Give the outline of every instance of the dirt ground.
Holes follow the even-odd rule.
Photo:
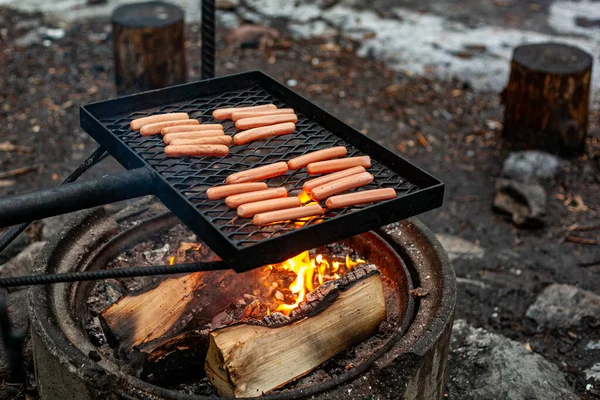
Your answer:
[[[500,138],[502,114],[498,93],[476,92],[460,81],[439,81],[397,73],[375,60],[360,58],[355,54],[356,44],[339,38],[293,41],[284,39],[265,49],[245,48],[219,40],[217,75],[260,69],[288,85],[372,138],[428,171],[446,183],[445,206],[420,217],[434,232],[456,235],[476,243],[487,251],[483,259],[455,263],[456,275],[467,279],[475,278],[487,284],[488,290],[475,285],[459,285],[456,318],[530,345],[532,349],[558,365],[578,394],[585,395],[585,380],[580,371],[593,363],[594,352],[584,350],[585,343],[596,333],[598,320],[574,330],[538,332],[534,323],[525,318],[525,311],[544,287],[551,283],[568,283],[600,294],[600,106],[594,103],[590,117],[589,138],[585,154],[571,159],[556,184],[548,189],[548,218],[545,228],[531,231],[517,229],[502,216],[492,212],[493,184],[509,151]],[[14,44],[35,24],[52,27],[54,23],[39,14],[26,14],[0,7],[0,25],[12,27],[0,29],[0,127],[0,141],[26,147],[13,151],[0,150],[0,196],[53,186],[61,180],[97,147],[79,125],[79,106],[115,96],[110,35],[106,33],[107,21],[85,21],[68,25],[64,38],[24,47]],[[200,79],[200,33],[197,25],[189,25],[188,32],[189,81]],[[574,243],[565,239],[574,224],[598,228],[579,234],[595,244]],[[114,160],[106,160],[84,176],[91,177],[122,170]],[[31,167],[29,172],[9,174],[23,167]]]

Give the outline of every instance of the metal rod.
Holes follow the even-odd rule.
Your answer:
[[[59,185],[67,184],[73,182],[81,176],[86,171],[94,165],[104,159],[108,153],[103,147],[98,147],[83,163],[63,180]],[[0,253],[13,242],[33,221],[28,221],[13,227],[6,231],[0,238]]]
[[[215,13],[215,0],[202,0],[201,5],[201,34],[202,38],[201,65],[201,79],[210,79],[215,77],[215,34],[216,30]]]
[[[152,172],[144,167],[87,181],[72,183],[51,188],[7,197],[0,200],[0,227],[4,227],[67,213],[119,201],[147,195],[152,193]]]
[[[202,262],[186,264],[153,266],[124,268],[108,270],[86,271],[54,274],[25,276],[0,279],[0,288],[4,288],[20,286],[42,285],[60,283],[109,279],[127,278],[145,276],[164,275],[186,273],[230,269],[231,267],[222,261],[215,261],[213,262]]]

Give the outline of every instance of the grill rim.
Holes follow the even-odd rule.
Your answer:
[[[266,264],[280,262],[306,249],[341,240],[352,236],[441,206],[443,200],[444,184],[435,177],[386,148],[261,71],[252,71],[243,73],[184,84],[84,105],[80,109],[81,127],[106,149],[127,169],[148,168],[153,174],[151,191],[227,263],[235,270],[241,272]],[[181,192],[119,136],[105,125],[101,120],[138,112],[179,102],[190,101],[199,97],[243,89],[250,86],[258,86],[288,106],[305,115],[335,136],[345,141],[384,166],[418,189],[388,201],[367,206],[333,218],[324,218],[321,222],[266,238],[242,247],[240,241],[231,238],[206,216]]]

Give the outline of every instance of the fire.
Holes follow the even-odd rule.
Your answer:
[[[328,281],[335,279],[339,279],[341,270],[349,271],[357,265],[365,263],[363,259],[352,260],[349,255],[346,255],[344,263],[336,260],[328,260],[321,254],[317,254],[312,258],[308,250],[296,256],[289,259],[283,263],[270,265],[266,267],[265,271],[287,271],[295,273],[295,278],[287,288],[295,301],[291,304],[284,302],[278,305],[275,311],[281,312],[287,315],[301,303],[305,299],[306,295],[314,290],[320,285]]]
[[[169,257],[169,266],[173,266],[175,261],[175,257],[174,256],[170,256],[172,257]]]

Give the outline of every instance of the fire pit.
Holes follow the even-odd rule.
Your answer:
[[[375,395],[384,397],[405,398],[442,398],[449,338],[455,300],[454,274],[445,254],[431,233],[415,219],[390,226],[375,233],[369,232],[344,241],[341,245],[352,251],[350,264],[358,263],[356,255],[377,266],[382,276],[386,304],[387,316],[375,335],[336,355],[312,372],[264,396],[268,398],[298,398],[314,396],[321,398],[351,398]],[[98,290],[99,282],[82,282],[32,288],[30,295],[36,373],[41,396],[47,398],[71,398],[75,392],[78,398],[147,398],[186,399],[215,397],[214,389],[203,376],[203,359],[185,358],[165,358],[151,366],[132,363],[124,352],[115,351],[102,344],[101,336],[95,337],[89,300]],[[192,235],[182,227],[176,228],[179,222],[157,204],[142,201],[110,217],[98,210],[79,214],[43,252],[37,264],[37,274],[100,269],[114,264],[120,255],[127,254],[154,235],[164,239],[162,243],[154,242],[154,249],[164,246],[180,247],[182,239]],[[296,297],[280,299],[278,309],[283,312],[285,302],[292,309],[300,295],[296,293]],[[258,320],[268,306],[263,299],[263,307],[255,316]],[[197,379],[183,379],[186,372]],[[315,258],[316,252],[307,256]],[[132,279],[127,284],[136,285]]]

